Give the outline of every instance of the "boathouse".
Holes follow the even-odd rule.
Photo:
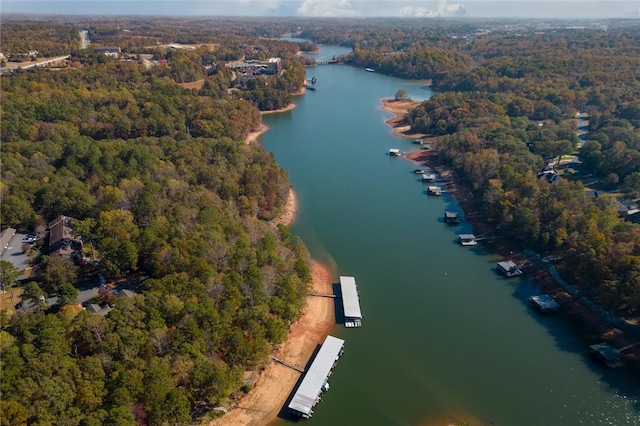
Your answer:
[[[440,186],[428,186],[427,190],[427,194],[430,195],[440,196],[442,192]]]
[[[436,175],[434,174],[429,174],[425,173],[423,174],[422,175],[422,181],[425,182],[435,182],[436,180]]]
[[[611,368],[615,368],[623,366],[622,356],[621,352],[612,346],[607,343],[598,343],[590,346],[589,351],[589,355],[597,361],[607,367]]]
[[[465,246],[473,246],[477,245],[477,241],[476,238],[474,234],[457,234],[457,239],[460,245]]]
[[[509,260],[510,261],[502,261],[497,263],[497,271],[508,277],[517,276],[522,274],[522,272],[519,268],[513,261]]]
[[[313,408],[319,400],[321,392],[328,389],[328,379],[336,362],[343,353],[344,340],[328,335],[325,340],[299,386],[288,407],[289,411],[295,415],[306,418],[310,418],[313,413]]]
[[[546,294],[536,295],[530,297],[529,301],[538,311],[542,313],[551,312],[558,310],[560,306],[552,297]]]
[[[350,276],[340,276],[340,283],[344,314],[345,326],[350,328],[362,326],[362,316],[361,311],[355,278]]]
[[[450,224],[457,224],[461,222],[461,218],[457,212],[445,211],[444,214],[444,222]]]

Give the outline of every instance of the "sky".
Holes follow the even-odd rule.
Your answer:
[[[431,18],[454,17],[489,18],[546,18],[569,19],[640,18],[640,0],[438,0],[434,1],[396,0],[192,0],[56,0],[3,0],[0,4],[0,14],[17,13],[67,15],[140,15],[183,16],[285,16],[316,17],[412,17]]]

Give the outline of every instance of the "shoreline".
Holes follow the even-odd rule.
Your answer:
[[[207,422],[209,426],[244,426],[248,425],[263,426],[276,420],[299,379],[301,374],[270,359],[260,371],[248,372],[254,376],[251,381],[252,387],[250,391],[233,401],[233,405],[225,415]],[[273,355],[291,364],[303,367],[307,364],[316,349],[324,340],[335,324],[334,302],[332,298],[307,296],[306,303],[299,320],[290,325],[287,340],[273,351]],[[332,293],[334,271],[328,266],[312,258],[311,262],[312,290],[319,293]],[[270,223],[274,226],[281,224],[289,226],[293,223],[297,209],[297,197],[294,190],[290,187],[283,213]],[[245,143],[257,142],[259,136],[267,130],[268,126],[261,124],[260,128],[245,139]],[[286,111],[295,108],[293,103],[285,109],[266,113]]]
[[[270,128],[262,122],[255,131],[251,132],[245,137],[244,142],[246,144],[254,143],[258,141],[259,137]],[[260,111],[260,116],[265,115],[284,112],[292,110],[296,107],[295,103],[291,102],[290,104],[283,108],[275,110],[267,111]],[[293,94],[293,96],[299,96],[305,94],[306,90],[304,86],[299,92]]]
[[[614,325],[606,323],[598,313],[584,305],[580,299],[573,296],[560,284],[552,274],[547,265],[530,255],[525,254],[523,249],[505,238],[496,238],[483,241],[491,252],[505,258],[510,258],[521,268],[525,268],[527,277],[541,287],[542,291],[554,298],[569,315],[582,323],[587,334],[597,335],[602,341],[606,341],[619,348],[629,347],[629,351],[625,353],[627,357],[633,360],[640,360],[640,346],[637,338]],[[427,166],[431,168],[448,181],[446,185],[448,194],[459,203],[463,213],[463,219],[472,225],[474,234],[478,236],[490,235],[495,232],[489,223],[484,222],[476,205],[474,195],[464,182],[449,168],[439,163],[432,151],[419,149],[405,153],[405,158],[418,164]],[[427,140],[436,141],[437,137],[427,135],[407,134],[408,127],[404,120],[404,115],[412,105],[408,102],[404,103],[405,111],[396,105],[390,108],[396,101],[383,98],[383,109],[397,115],[393,118],[384,122],[391,126],[396,126],[393,134],[400,137],[419,138]]]
[[[385,123],[392,128],[392,135],[403,138],[420,139],[428,136],[428,135],[417,133],[408,133],[411,127],[405,120],[404,116],[409,110],[421,104],[423,102],[411,99],[403,100],[387,99],[383,98],[381,101],[383,110],[395,114],[392,118],[385,120]]]

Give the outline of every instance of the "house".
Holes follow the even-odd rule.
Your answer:
[[[545,181],[550,184],[555,186],[562,178],[561,177],[556,171],[552,170],[545,170],[537,175],[538,179],[542,181]]]
[[[82,259],[82,241],[81,237],[73,233],[73,226],[77,219],[61,215],[49,223],[49,256],[59,256],[70,259]]]
[[[510,261],[502,261],[497,263],[497,271],[508,277],[517,276],[522,274],[522,272],[519,268],[513,261],[509,260]]]
[[[121,54],[121,47],[110,46],[108,47],[96,47],[95,49],[95,53],[99,54],[103,54],[110,57],[114,58],[118,58]]]
[[[461,219],[457,212],[445,211],[444,214],[444,221],[445,223],[454,224],[459,224],[461,221]]]

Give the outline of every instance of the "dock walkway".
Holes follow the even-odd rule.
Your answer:
[[[332,298],[336,298],[336,295],[334,294],[321,293],[317,292],[311,291],[308,294],[311,296],[324,297]]]
[[[287,362],[283,360],[272,355],[271,354],[271,358],[275,361],[285,366],[297,371],[301,373],[305,373],[305,369],[297,366],[293,364]]]

